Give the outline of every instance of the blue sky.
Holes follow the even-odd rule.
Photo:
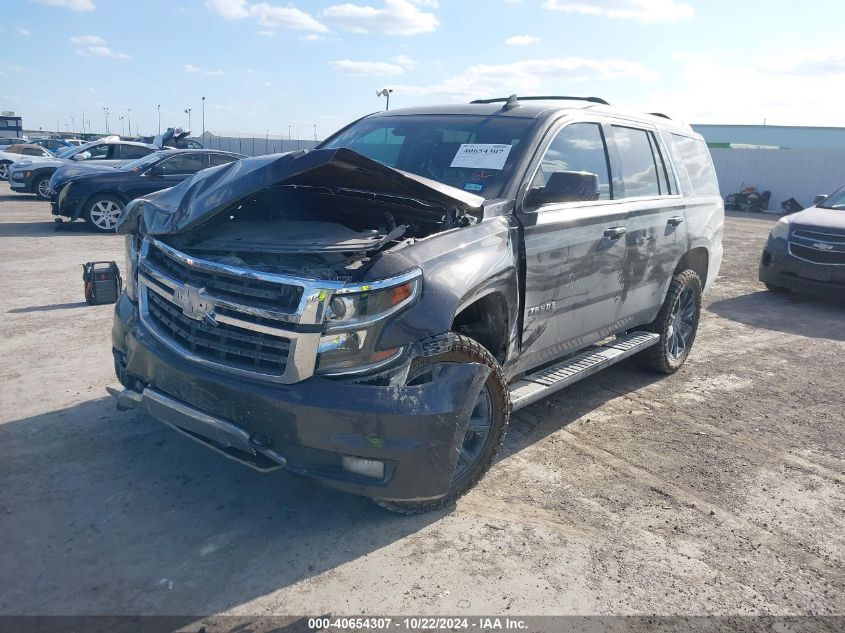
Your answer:
[[[162,124],[188,125],[184,110],[192,107],[192,128],[200,131],[202,96],[206,97],[206,128],[213,131],[265,133],[312,137],[316,123],[320,139],[349,120],[384,107],[375,90],[392,87],[391,108],[521,93],[597,95],[631,110],[659,111],[692,123],[754,123],[845,126],[845,48],[841,36],[845,5],[834,1],[746,0],[695,2],[665,0],[4,0],[0,36],[0,109],[20,112],[27,128],[81,127],[83,113],[94,131],[105,131],[103,107],[109,107],[111,131],[120,130],[119,116],[131,117],[133,129],[152,134],[157,128],[157,105],[161,104]]]

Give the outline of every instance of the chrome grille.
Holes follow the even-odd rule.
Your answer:
[[[821,229],[814,227],[804,227],[798,226],[793,229],[788,244],[790,254],[797,258],[813,263],[828,265],[845,265],[845,231],[833,229]]]
[[[147,290],[146,295],[148,315],[158,328],[176,343],[191,353],[228,366],[280,377],[285,371],[290,344],[290,339],[220,323],[213,326],[185,316],[180,308],[156,292]]]
[[[161,271],[180,282],[203,288],[218,297],[268,310],[291,313],[296,311],[303,293],[303,287],[275,283],[262,280],[239,277],[226,273],[199,268],[188,264],[167,254],[163,249],[154,247],[149,250],[147,261]]]

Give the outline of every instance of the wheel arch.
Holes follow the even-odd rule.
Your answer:
[[[510,356],[511,329],[514,323],[505,288],[495,285],[481,288],[470,293],[462,299],[452,320],[451,330],[474,339],[488,350],[501,365],[505,364]]]
[[[706,282],[710,263],[710,254],[708,248],[701,246],[697,246],[688,250],[680,259],[674,270],[673,274],[676,274],[684,270],[689,269],[697,273],[703,287]]]
[[[78,219],[91,202],[95,198],[103,196],[109,196],[118,199],[124,206],[130,202],[129,198],[128,198],[120,192],[113,189],[106,189],[104,190],[97,190],[87,195],[77,209],[74,219]]]

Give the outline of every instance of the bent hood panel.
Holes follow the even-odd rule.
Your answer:
[[[395,199],[411,204],[421,215],[439,219],[447,209],[456,209],[462,212],[479,211],[484,203],[483,198],[437,182],[388,167],[348,149],[342,148],[298,152],[245,159],[202,171],[176,186],[136,200],[128,205],[118,224],[117,231],[121,233],[139,232],[154,235],[174,234],[191,229],[210,219],[232,205],[274,185],[295,185],[324,188],[335,193],[385,200]]]

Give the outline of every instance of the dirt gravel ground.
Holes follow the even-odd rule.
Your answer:
[[[696,346],[686,366],[671,378],[640,372],[628,361],[514,415],[501,457],[480,485],[448,511],[413,517],[394,516],[365,500],[328,490],[308,480],[281,473],[263,476],[217,455],[139,414],[118,412],[103,388],[115,385],[110,354],[111,306],[89,307],[83,302],[81,263],[96,259],[123,259],[121,238],[88,233],[81,224],[56,232],[46,203],[13,194],[0,182],[0,533],[0,614],[580,614],[845,614],[845,304],[768,293],[756,279],[757,260],[773,218],[735,214],[727,218],[725,260],[717,286],[708,297]]]

